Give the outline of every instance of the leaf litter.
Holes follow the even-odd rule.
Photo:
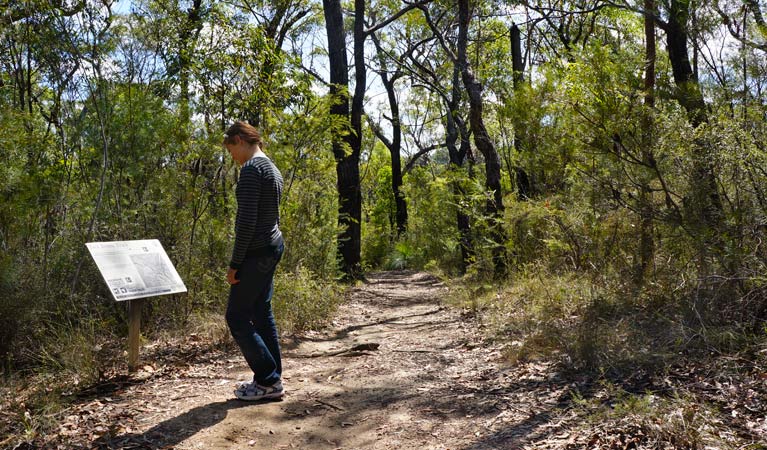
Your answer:
[[[707,361],[682,361],[663,376],[646,383],[642,407],[626,408],[627,391],[592,376],[566,373],[557,361],[533,360],[510,365],[502,358],[502,346],[486,338],[480,319],[439,303],[447,288],[430,274],[407,271],[372,274],[365,285],[352,288],[331,329],[286,338],[283,359],[287,393],[285,401],[254,403],[233,400],[232,392],[235,382],[249,378],[249,371],[235,347],[206,344],[198,335],[183,342],[167,342],[146,347],[145,364],[136,375],[121,375],[119,367],[97,384],[72,391],[71,402],[52,418],[58,425],[27,440],[0,438],[0,446],[16,443],[12,448],[209,449],[223,448],[400,449],[576,449],[708,448],[712,445],[763,448],[767,438],[766,351],[747,361],[724,358]],[[19,430],[11,422],[19,416],[0,408],[0,421],[10,430]],[[18,396],[4,391],[3,405],[19,405]]]

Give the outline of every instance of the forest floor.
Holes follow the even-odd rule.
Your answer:
[[[330,329],[286,340],[283,350],[284,380],[287,394],[282,401],[246,402],[234,399],[233,390],[237,382],[250,379],[250,372],[236,348],[218,348],[186,342],[185,350],[155,344],[144,350],[146,365],[137,375],[118,377],[81,392],[61,417],[58,429],[24,448],[203,449],[413,449],[619,448],[690,448],[693,442],[667,440],[668,445],[659,446],[649,427],[622,416],[594,415],[592,406],[611,401],[610,386],[561,372],[553,362],[506,363],[499,345],[487,340],[477,319],[467,312],[445,305],[446,287],[430,274],[402,271],[371,274],[366,283],[352,289]],[[750,425],[735,428],[745,442],[758,442],[758,434],[767,430],[763,415],[747,414]]]

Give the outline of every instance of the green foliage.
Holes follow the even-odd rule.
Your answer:
[[[399,252],[395,247],[394,251],[402,255],[410,268],[422,268],[430,263],[435,264],[446,273],[457,273],[460,263],[459,235],[455,226],[456,208],[454,199],[450,189],[451,180],[461,176],[456,173],[443,170],[435,173],[425,167],[417,167],[405,177],[403,189],[408,205],[409,220],[408,231],[401,239],[402,243]]]
[[[764,111],[763,107],[712,103],[707,122],[695,129],[678,103],[670,95],[674,90],[667,59],[658,60],[659,76],[654,109],[646,107],[643,90],[643,51],[637,37],[637,20],[624,14],[606,16],[620,24],[622,44],[601,46],[596,41],[568,53],[567,62],[543,67],[535,81],[515,91],[494,87],[509,100],[492,110],[497,116],[496,132],[504,140],[500,151],[509,180],[518,166],[532,178],[532,199],[505,199],[505,224],[513,269],[510,279],[498,286],[487,286],[481,272],[472,271],[460,281],[470,286],[453,288],[463,304],[480,313],[507,345],[508,356],[515,360],[541,357],[562,359],[570,367],[597,372],[624,373],[638,367],[654,371],[683,351],[733,351],[759,339],[750,331],[764,323],[765,293],[761,275],[765,260],[759,242],[764,221],[764,176],[763,145],[758,143],[766,128],[751,119],[753,111]],[[701,181],[699,167],[710,164],[722,199],[721,225],[714,229],[699,220]],[[652,256],[647,273],[636,277],[641,258],[642,211],[649,211]],[[473,222],[476,235],[487,234]],[[707,147],[704,157],[700,149],[701,143]]]
[[[363,212],[362,243],[362,257],[366,264],[373,267],[386,266],[385,260],[394,247],[397,238],[395,201],[392,189],[392,179],[391,158],[387,149],[381,143],[376,143],[364,165],[362,172]],[[402,268],[407,265],[406,261],[401,261]]]
[[[51,37],[40,31],[14,36],[36,74],[28,78],[35,86],[25,86],[26,78],[9,70],[15,61],[0,53],[4,65],[0,72],[0,245],[0,358],[5,374],[29,368],[93,382],[108,356],[95,350],[107,341],[123,339],[127,331],[125,303],[115,303],[85,249],[84,242],[159,238],[185,282],[189,293],[147,302],[142,329],[146,336],[196,328],[224,309],[228,287],[223,280],[232,245],[236,169],[221,145],[220,128],[235,118],[260,119],[268,151],[286,178],[281,224],[288,248],[280,270],[297,275],[302,284],[289,300],[281,304],[282,324],[291,331],[315,327],[327,320],[339,295],[335,289],[337,228],[334,163],[329,147],[329,131],[346,125],[327,115],[329,100],[313,93],[309,76],[298,69],[300,61],[276,47],[273,34],[263,24],[253,25],[244,11],[204,2],[197,18],[171,1],[136,2],[133,15],[116,18],[104,8],[89,7],[86,16],[51,19],[59,31],[58,42],[39,46]],[[286,296],[291,290],[285,274],[279,283]],[[79,67],[65,79],[61,71]],[[24,31],[16,26],[7,33]]]
[[[638,366],[656,369],[682,351],[732,351],[764,338],[767,303],[765,227],[767,223],[767,162],[764,88],[767,78],[763,55],[747,45],[698,66],[706,103],[706,120],[696,128],[679,102],[669,60],[659,44],[654,107],[645,102],[643,17],[631,10],[603,7],[591,13],[565,14],[572,4],[529,30],[527,83],[513,90],[506,21],[495,16],[499,4],[476,4],[468,51],[474,72],[485,88],[485,122],[503,160],[504,227],[511,271],[507,280],[487,280],[492,267],[492,230],[484,216],[487,198],[481,154],[454,168],[444,147],[428,153],[405,176],[403,190],[410,214],[407,232],[397,235],[390,154],[365,128],[361,192],[363,197],[362,254],[366,268],[435,270],[452,276],[463,270],[457,212],[468,215],[473,254],[465,277],[454,283],[454,295],[484,319],[515,361],[547,356],[592,373],[624,373]],[[338,199],[335,164],[330,147],[333,132],[349,132],[346,119],[329,116],[330,105],[348,97],[331,98],[309,70],[325,52],[308,38],[322,16],[309,2],[292,2],[281,22],[252,12],[285,6],[256,1],[253,11],[222,2],[202,2],[199,15],[175,1],[134,1],[134,14],[113,18],[107,6],[89,2],[82,14],[66,18],[44,6],[0,31],[5,46],[0,52],[0,359],[5,373],[28,369],[93,382],[103,365],[102,341],[125,338],[126,305],[114,302],[83,246],[87,241],[156,238],[163,243],[190,292],[149,302],[144,317],[146,335],[201,329],[212,341],[231,344],[220,316],[228,295],[224,275],[231,248],[237,169],[220,145],[222,131],[234,118],[259,122],[268,152],[286,179],[280,214],[287,247],[276,281],[274,307],[282,332],[297,332],[326,326],[342,296],[337,284]],[[409,49],[412,56],[388,67],[403,69],[397,85],[406,150],[443,145],[453,66],[447,50],[432,37],[421,11],[411,11],[377,32],[390,57]],[[454,42],[454,5],[440,0],[428,5],[449,50]],[[715,33],[721,21],[709,11],[698,11],[698,42]],[[646,412],[653,400],[627,399],[620,413]],[[388,1],[369,6],[379,19],[399,10],[401,3]],[[529,199],[516,196],[517,178],[524,173],[531,179]],[[466,93],[459,92],[455,115],[467,124]],[[718,203],[706,198],[704,180],[715,185]],[[32,434],[43,426],[30,419],[24,425]],[[709,441],[699,436],[684,442],[693,447]],[[669,434],[679,433],[680,422],[668,421]],[[703,166],[713,179],[700,180]],[[651,240],[649,256],[641,245]]]
[[[330,117],[325,113],[329,108],[330,98],[320,99],[307,95],[293,111],[280,115],[279,121],[282,125],[270,135],[267,150],[281,171],[285,182],[281,207],[281,228],[286,238],[286,251],[282,264],[288,272],[304,268],[323,280],[334,279],[336,275],[336,237],[339,232],[337,217],[337,197],[334,159],[328,145],[331,130],[340,126],[338,119]]]
[[[328,324],[342,299],[342,293],[338,285],[331,281],[322,280],[305,268],[300,267],[292,272],[278,272],[275,281],[275,293],[273,301],[274,314],[278,323],[278,328],[284,333],[293,333],[303,331],[320,329]]]

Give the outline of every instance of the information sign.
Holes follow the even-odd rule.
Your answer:
[[[115,300],[121,301],[182,292],[188,291],[158,239],[153,240],[142,240],[86,243],[86,245]]]

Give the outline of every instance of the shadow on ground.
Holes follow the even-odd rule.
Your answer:
[[[235,399],[231,399],[224,401],[211,403],[193,408],[188,411],[160,423],[143,433],[130,433],[114,436],[110,434],[103,436],[93,443],[93,448],[104,449],[147,449],[172,448],[202,430],[215,425],[224,420],[230,410],[245,407],[255,407],[266,405],[268,402],[256,403],[243,402]]]

